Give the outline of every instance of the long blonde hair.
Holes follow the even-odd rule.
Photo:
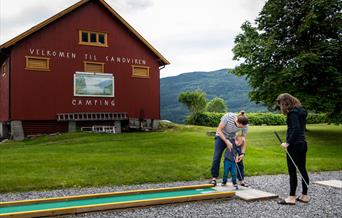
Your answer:
[[[287,115],[289,111],[296,107],[300,107],[302,106],[300,101],[295,97],[287,93],[283,93],[279,95],[276,100],[277,100],[277,103],[280,107],[281,112],[285,115]]]

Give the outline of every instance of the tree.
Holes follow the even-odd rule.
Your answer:
[[[197,90],[192,92],[190,91],[182,92],[178,97],[178,101],[184,104],[188,107],[188,110],[193,114],[200,113],[198,112],[203,112],[205,109],[206,104],[207,100],[206,95],[204,92],[200,90]]]
[[[217,97],[214,98],[208,102],[206,106],[206,110],[209,112],[214,112],[223,113],[227,112],[227,107],[225,102],[224,99]]]
[[[178,100],[178,101],[186,105],[191,113],[187,118],[186,117],[185,123],[191,124],[195,124],[194,123],[197,118],[198,114],[205,111],[205,107],[207,102],[206,94],[202,91],[201,90],[197,90],[192,92],[190,91],[183,92],[179,95]]]
[[[264,103],[271,110],[275,110],[275,99],[280,93],[287,92],[300,99],[306,109],[315,112],[327,112],[333,115],[340,116],[342,107],[342,76],[341,72],[342,64],[342,29],[341,0],[268,0],[255,22],[255,26],[246,21],[241,27],[242,31],[235,39],[235,45],[233,49],[235,60],[242,60],[242,63],[232,72],[240,76],[245,75],[252,89],[249,95],[251,99],[259,103]]]

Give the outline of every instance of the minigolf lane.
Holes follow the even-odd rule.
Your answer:
[[[0,217],[24,217],[47,216],[53,215],[78,213],[92,211],[112,209],[161,204],[191,201],[228,197],[234,196],[235,192],[231,191],[225,192],[219,192],[209,185],[200,185],[198,186],[188,186],[151,190],[141,190],[124,192],[108,193],[96,195],[73,196],[64,198],[44,199],[14,202],[8,202],[0,203]]]

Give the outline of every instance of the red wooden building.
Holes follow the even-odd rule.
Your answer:
[[[90,127],[95,125],[112,126],[119,132],[124,128],[137,126],[137,124],[152,127],[157,125],[160,118],[160,69],[169,63],[166,59],[103,0],[83,0],[77,3],[0,46],[0,64],[1,68],[0,89],[0,137],[10,136],[18,140],[28,135],[72,131],[82,127]]]

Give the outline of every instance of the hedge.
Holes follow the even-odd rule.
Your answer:
[[[307,124],[315,124],[324,123],[328,123],[328,118],[327,114],[317,114],[309,113],[307,119]]]
[[[249,120],[249,124],[252,125],[286,125],[286,116],[282,115],[283,114],[263,113],[248,113],[246,114]],[[186,122],[189,124],[197,125],[214,127],[218,126],[219,123],[221,118],[224,114],[225,113],[220,113],[202,112],[204,113],[199,113],[194,115],[188,116]],[[327,121],[327,115],[325,114],[313,114],[309,113],[307,119],[307,124],[313,124],[326,123]]]

